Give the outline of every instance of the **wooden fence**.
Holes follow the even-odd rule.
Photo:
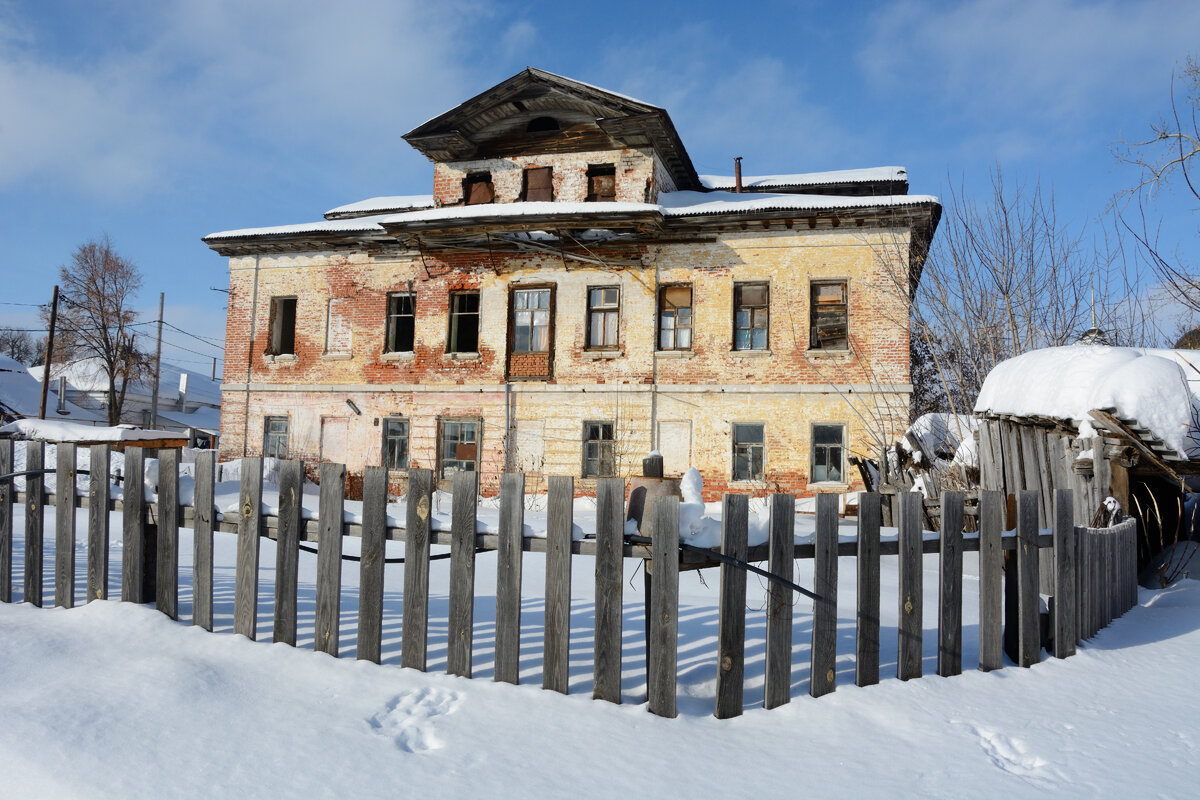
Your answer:
[[[430,545],[451,546],[447,672],[471,677],[476,553],[497,550],[495,680],[518,682],[522,553],[545,552],[545,618],[542,666],[542,687],[567,693],[572,558],[594,558],[595,602],[593,696],[621,703],[623,558],[643,558],[652,574],[647,630],[647,691],[651,713],[675,717],[680,571],[715,565],[714,555],[679,550],[677,498],[654,498],[641,526],[651,544],[630,543],[625,537],[624,480],[599,479],[595,538],[572,540],[574,485],[572,477],[549,478],[546,537],[523,536],[524,475],[502,476],[498,535],[476,533],[477,475],[463,472],[454,476],[450,532],[431,528],[432,473],[411,469],[405,526],[387,526],[387,474],[381,467],[365,469],[362,524],[343,523],[345,466],[322,463],[318,519],[304,520],[301,503],[304,475],[300,461],[282,462],[277,516],[259,514],[263,491],[261,458],[242,459],[239,510],[218,522],[214,501],[215,453],[201,451],[194,467],[195,503],[187,508],[179,504],[179,450],[159,450],[157,503],[109,501],[109,447],[92,446],[87,497],[47,495],[40,473],[26,477],[24,601],[41,605],[45,503],[88,507],[86,600],[104,598],[108,584],[109,510],[121,510],[123,531],[121,600],[155,604],[165,615],[178,618],[179,528],[194,529],[193,624],[213,630],[213,536],[218,530],[237,533],[233,630],[256,639],[260,541],[265,536],[278,540],[272,640],[295,645],[297,630],[297,572],[300,541],[317,542],[315,649],[338,655],[343,536],[362,537],[356,658],[379,662],[383,627],[385,540],[405,542],[401,666],[427,669]],[[864,493],[859,498],[856,541],[839,542],[837,496],[818,495],[814,542],[794,544],[795,498],[771,494],[768,544],[748,546],[748,497],[724,495],[721,554],[743,561],[767,561],[769,573],[791,581],[796,558],[814,561],[810,694],[815,698],[835,690],[839,556],[857,559],[855,683],[862,687],[880,681],[880,559],[898,558],[898,678],[905,680],[922,676],[923,553],[939,553],[937,673],[946,677],[962,673],[963,552],[979,551],[979,670],[1002,668],[1005,649],[1020,667],[1039,661],[1044,643],[1060,658],[1137,603],[1134,522],[1103,530],[1074,527],[1070,491],[1055,491],[1051,533],[1038,531],[1039,497],[1033,490],[1018,493],[1016,533],[1004,535],[1005,497],[998,491],[980,493],[974,535],[964,536],[964,494],[943,492],[939,538],[923,537],[920,494],[901,494],[897,515],[898,539],[881,540],[881,495]],[[724,718],[742,714],[746,635],[746,571],[721,563],[715,715]],[[794,590],[772,580],[766,612],[764,705],[770,709],[791,701]],[[75,600],[75,514],[56,514],[55,605],[71,607]],[[13,484],[0,482],[0,600],[12,598]],[[1043,635],[1038,589],[1039,557],[1056,553],[1049,635]],[[75,446],[57,446],[57,487],[75,487]],[[142,475],[145,451],[127,448],[125,475]],[[13,472],[13,441],[0,439],[0,476]],[[26,470],[41,470],[45,458],[42,443],[28,443]]]

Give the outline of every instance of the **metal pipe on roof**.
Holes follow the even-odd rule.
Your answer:
[[[734,193],[742,193],[743,191],[741,165],[742,157],[739,156],[734,158],[735,186]]]

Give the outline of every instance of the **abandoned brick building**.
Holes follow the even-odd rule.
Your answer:
[[[433,195],[374,198],[328,211],[321,222],[213,233],[203,241],[229,259],[230,289],[222,411],[222,457],[264,454],[345,463],[353,474],[367,465],[386,465],[400,484],[408,467],[432,468],[441,480],[462,469],[477,470],[485,492],[494,489],[503,470],[523,470],[533,491],[546,475],[574,475],[581,490],[596,476],[636,474],[647,451],[661,450],[668,474],[698,467],[710,498],[725,490],[805,492],[850,489],[847,454],[874,452],[903,433],[910,395],[908,305],[941,211],[936,197],[909,195],[905,170],[895,167],[742,178],[698,176],[666,110],[544,71],[528,69],[412,130],[403,138],[433,162]]]

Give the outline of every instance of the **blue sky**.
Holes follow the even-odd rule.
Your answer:
[[[700,173],[729,173],[738,155],[748,175],[900,164],[908,167],[912,192],[947,195],[950,182],[983,195],[991,169],[1054,189],[1060,219],[1078,227],[1096,221],[1115,192],[1134,183],[1135,173],[1115,162],[1110,149],[1121,138],[1137,139],[1169,106],[1170,75],[1188,55],[1200,56],[1200,4],[1172,2],[852,2],[652,3],[474,2],[470,0],[349,2],[215,0],[123,2],[0,2],[0,301],[45,303],[60,267],[79,243],[106,233],[146,276],[139,304],[151,318],[164,291],[169,322],[207,336],[221,336],[224,320],[225,261],[199,241],[215,230],[316,220],[328,208],[373,196],[430,192],[432,166],[399,137],[416,125],[531,64],[667,107]],[[1164,243],[1198,263],[1197,212],[1181,193],[1160,199]],[[36,325],[28,307],[0,304],[0,325]],[[201,369],[204,358],[168,344],[166,358]],[[214,349],[175,334],[174,343],[210,354]]]

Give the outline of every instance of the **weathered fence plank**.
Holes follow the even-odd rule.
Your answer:
[[[837,554],[838,534],[838,495],[823,493],[816,496],[816,516],[814,564],[814,591],[822,599],[814,601],[810,658],[810,696],[819,697],[834,691],[836,686],[837,596],[838,566]]]
[[[620,478],[606,478],[597,481],[597,521],[595,567],[595,621],[593,698],[620,704],[621,680],[621,658],[623,567],[624,480]]]
[[[879,683],[880,629],[880,545],[881,499],[878,493],[859,493],[857,540],[857,562],[856,669],[855,683],[858,687],[872,685]]]
[[[193,564],[193,624],[209,631],[213,630],[213,534],[216,523],[215,492],[216,452],[211,449],[197,453],[194,475]]]
[[[180,451],[176,448],[163,448],[158,451],[158,511],[156,573],[156,608],[173,620],[178,617],[179,506],[179,465]]]
[[[501,477],[500,511],[497,562],[495,666],[494,681],[518,684],[519,672],[521,610],[522,546],[524,522],[524,473],[504,473]]]
[[[76,520],[76,509],[78,505],[76,494],[76,445],[72,443],[59,443],[56,448],[55,535],[55,607],[74,608]]]
[[[574,479],[570,477],[554,476],[548,478],[545,596],[545,620],[543,650],[543,688],[565,694],[568,692],[569,671],[571,596],[571,559],[573,520]]]
[[[303,495],[304,473],[303,463],[298,460],[285,460],[279,464],[279,513],[277,525],[276,572],[272,634],[272,641],[295,646],[297,635],[297,607],[299,544],[303,529]]]
[[[122,602],[144,603],[148,600],[143,594],[145,563],[145,523],[146,511],[143,499],[144,451],[139,447],[129,447],[124,451],[122,531]]]
[[[387,468],[380,466],[366,466],[363,477],[363,500],[360,563],[360,580],[356,658],[377,663],[381,661],[386,543],[388,485]]]
[[[429,578],[429,566],[431,523],[432,471],[425,469],[410,468],[408,475],[406,510],[404,591],[401,662],[403,666],[423,671],[426,669],[427,652]]]
[[[962,492],[950,491],[942,494],[939,566],[938,647],[938,674],[943,677],[958,675],[962,673],[962,566],[964,503],[965,497]]]
[[[13,510],[16,493],[14,481],[0,481],[0,602],[12,603],[13,553]],[[14,441],[10,439],[0,439],[0,475],[8,475],[14,471]]]
[[[345,465],[326,462],[320,465],[319,519],[314,650],[337,657],[339,646],[341,575],[341,559],[343,551],[344,500],[345,494]]]
[[[1040,661],[1041,640],[1040,635],[1040,610],[1039,587],[1038,517],[1039,501],[1036,490],[1022,490],[1018,496],[1018,547],[1016,552],[1018,581],[1018,628],[1019,646],[1017,664],[1026,668]]]
[[[453,485],[452,510],[451,578],[449,608],[449,636],[447,662],[447,673],[471,678],[473,632],[476,514],[478,488],[477,473],[461,471],[454,474]]]
[[[653,585],[649,646],[651,653],[648,680],[648,702],[650,713],[669,718],[676,718],[676,677],[678,653],[679,527],[679,499],[673,495],[651,498],[648,517],[651,522]]]
[[[979,561],[980,583],[979,608],[979,670],[988,671],[1001,668],[1003,664],[1003,561],[1002,538],[1005,498],[1001,491],[980,491],[978,525],[980,538]]]
[[[923,501],[921,493],[905,492],[900,495],[899,544],[899,588],[898,677],[902,680],[921,677],[922,672],[923,602],[922,546],[923,535],[921,514]]]
[[[246,636],[252,640],[256,639],[259,575],[260,537],[264,521],[261,515],[262,487],[262,459],[257,457],[241,459],[237,553],[235,587],[234,632]]]
[[[719,599],[716,697],[715,716],[722,719],[742,715],[744,676],[747,574],[742,568],[723,563],[720,568],[720,590]],[[748,546],[748,497],[744,495],[727,493],[723,497],[721,554],[743,561],[746,559]]]
[[[1055,560],[1054,610],[1054,655],[1058,658],[1065,658],[1075,654],[1077,637],[1076,620],[1076,547],[1073,508],[1074,501],[1070,490],[1056,489],[1054,499],[1054,522],[1053,529]]]
[[[108,566],[110,527],[108,506],[109,490],[110,445],[98,444],[91,446],[89,456],[87,552],[86,602],[107,598],[109,574]]]
[[[39,607],[43,605],[43,586],[44,502],[44,475],[39,473],[26,475],[24,601]],[[45,452],[44,443],[37,441],[26,441],[26,470],[43,470]]]
[[[768,584],[764,708],[771,709],[790,702],[792,667],[793,591],[773,581]],[[770,494],[769,499],[769,548],[768,571],[789,581],[794,578],[794,541],[795,497],[790,494]]]

